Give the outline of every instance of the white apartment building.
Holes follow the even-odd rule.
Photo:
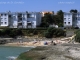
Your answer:
[[[11,28],[35,28],[40,25],[41,21],[41,13],[39,12],[5,12],[7,13],[3,12],[3,14],[1,11],[0,16],[0,26],[7,26]]]
[[[64,27],[79,27],[80,29],[80,13],[79,12],[77,13],[64,13],[64,18],[63,16],[64,22]]]
[[[0,26],[8,26],[9,24],[9,22],[8,13],[4,13],[4,12],[0,14]]]

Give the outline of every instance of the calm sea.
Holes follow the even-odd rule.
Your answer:
[[[20,54],[27,51],[31,49],[33,47],[14,47],[4,46],[0,46],[0,60],[9,60],[9,57],[16,57],[20,55],[18,54]]]

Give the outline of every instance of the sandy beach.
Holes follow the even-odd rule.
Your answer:
[[[23,42],[22,41],[10,43],[4,44],[6,46],[17,46],[28,47],[35,46],[33,47],[42,46],[47,46],[53,44],[50,42],[53,41],[53,43],[59,44],[68,43],[69,41],[70,40],[66,40],[62,39],[63,40],[51,40],[52,41],[49,40],[39,41],[35,40],[35,41]],[[47,42],[47,44],[44,43]]]
[[[28,47],[35,46],[33,47],[40,46],[44,46],[44,41],[38,41],[36,42],[33,41],[29,42],[20,42],[8,43],[4,45],[7,46],[19,46]],[[49,41],[47,41],[48,43],[49,46]]]

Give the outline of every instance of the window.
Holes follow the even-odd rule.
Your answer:
[[[25,17],[23,17],[23,20],[25,20]]]
[[[6,13],[5,16],[7,15]]]
[[[67,23],[70,24],[70,22]]]
[[[66,24],[66,22],[63,23]]]
[[[30,17],[34,17],[34,13],[33,15],[32,13]]]
[[[6,18],[5,17],[5,19],[6,19]]]
[[[78,17],[78,20],[80,20],[80,17]]]
[[[22,23],[17,24],[20,25],[22,26]]]
[[[77,14],[74,15],[77,16]]]
[[[3,19],[0,20],[3,21]]]
[[[25,22],[21,23],[24,24],[24,23]]]
[[[27,25],[31,25],[31,23],[27,23]]]
[[[68,14],[68,17],[70,17],[70,14]]]
[[[3,14],[0,15],[3,16]]]
[[[77,18],[79,15],[80,14],[77,14]]]
[[[0,23],[3,24],[3,22]]]
[[[69,17],[68,19],[70,19]]]
[[[27,17],[30,18],[34,17],[34,14],[27,14]]]
[[[70,18],[67,19],[70,20]]]
[[[66,20],[66,18],[63,19]]]
[[[64,14],[64,17],[66,17],[66,14]]]
[[[11,15],[9,15],[9,18],[11,18]]]
[[[1,19],[3,19],[2,17]]]
[[[13,19],[15,19],[15,16],[13,16]]]
[[[80,21],[80,16],[79,19]]]
[[[23,18],[25,15],[26,14],[23,14]]]
[[[4,23],[7,24],[7,22]]]
[[[27,17],[30,18],[30,14],[27,14]]]
[[[22,18],[19,18],[19,20],[22,20]]]
[[[34,22],[31,23],[34,24]]]
[[[80,15],[78,14],[77,14],[78,16]]]
[[[6,18],[5,21],[7,21]]]
[[[77,20],[77,16],[75,19]]]

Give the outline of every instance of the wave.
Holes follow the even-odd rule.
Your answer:
[[[18,57],[12,56],[7,56],[9,57],[5,57],[10,60],[14,60]]]

